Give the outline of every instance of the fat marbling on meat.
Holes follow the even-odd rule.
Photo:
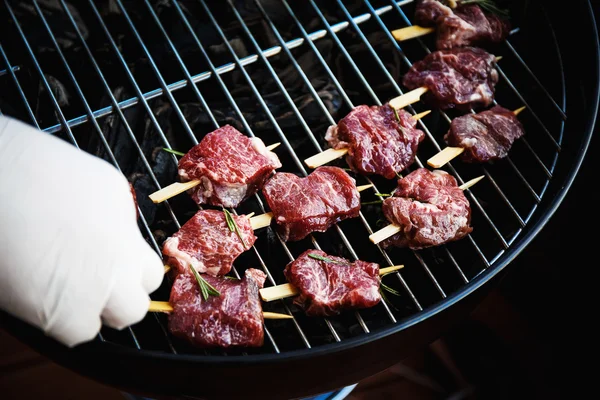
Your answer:
[[[293,285],[300,293],[294,300],[294,304],[298,305],[309,316],[333,316],[345,310],[368,308],[379,303],[381,299],[379,269],[379,264],[359,260],[352,262],[341,257],[333,256],[319,250],[306,250],[298,258],[286,266],[284,273],[289,283]]]
[[[311,233],[316,231],[323,232],[336,223],[342,220],[358,216],[360,208],[360,197],[355,180],[342,169],[338,167],[328,166],[323,166],[317,168],[306,177],[299,177],[291,173],[279,172],[269,179],[263,188],[263,193],[273,214],[272,224],[284,241],[295,241],[303,239]]]
[[[199,273],[206,273],[214,276],[227,274],[231,270],[234,260],[243,252],[249,249],[256,240],[249,218],[243,215],[231,215],[238,228],[244,243],[240,239],[236,232],[230,230],[223,211],[211,210],[200,210],[173,235],[165,240],[162,251],[166,259],[166,263],[178,274],[190,274],[189,265],[193,266]]]
[[[398,185],[392,196],[383,201],[382,205],[384,215],[389,222],[400,227],[401,231],[381,242],[382,247],[387,248],[391,246],[418,249],[434,246],[460,239],[472,232],[471,221],[471,210],[469,202],[453,176],[442,170],[431,171],[425,168],[419,168],[402,178],[398,180]]]
[[[423,87],[429,89],[423,96],[423,100],[432,106],[443,109],[456,108],[462,110],[473,108],[487,107],[493,102],[495,91],[495,86],[498,81],[498,72],[495,66],[495,56],[482,49],[474,47],[461,47],[448,50],[437,50],[427,55],[421,60],[415,62],[404,76],[402,81],[404,86],[411,90]]]
[[[490,109],[474,114],[468,114],[453,119],[450,128],[443,138],[449,146],[464,148],[460,156],[462,162],[475,163],[497,160],[506,157],[515,140],[524,135],[524,127],[513,112],[500,106],[495,106]]]
[[[510,24],[507,19],[485,11],[478,4],[462,4],[458,1],[458,6],[453,9],[437,0],[420,0],[417,4],[415,11],[415,21],[418,25],[428,27],[436,27],[436,46],[437,50],[468,46],[481,46],[489,44],[502,42],[508,35],[510,31]]]
[[[346,160],[352,170],[365,175],[376,174],[392,179],[401,171],[413,163],[418,146],[425,136],[424,132],[416,128],[417,121],[405,110],[395,110],[388,104],[381,106],[371,106],[361,105],[356,107],[335,125],[329,126],[325,138],[331,147],[337,149],[348,149]]]
[[[169,330],[173,335],[187,341],[193,345],[201,348],[214,347],[228,348],[233,347],[259,347],[263,345],[264,337],[262,306],[259,296],[259,289],[263,287],[266,276],[264,272],[254,269],[247,269],[242,280],[234,280],[207,275],[203,275],[203,279],[216,289],[221,294],[217,296],[210,296],[206,299],[202,298],[198,283],[192,274],[182,274],[178,275],[172,287],[169,301],[173,308],[169,316],[168,324]]]
[[[243,201],[261,189],[264,183],[275,170],[281,167],[281,163],[276,154],[267,149],[260,138],[249,138],[230,125],[226,125],[207,134],[202,140],[180,159],[178,166],[178,171],[181,181],[199,180],[200,184],[188,190],[195,203],[235,208]]]

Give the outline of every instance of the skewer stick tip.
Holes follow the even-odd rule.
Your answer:
[[[464,185],[459,186],[460,189],[465,190],[471,187],[477,183],[485,177],[485,175],[482,175],[478,177],[468,181],[463,184]]]
[[[155,204],[160,203],[168,199],[186,191],[198,185],[201,182],[198,180],[194,180],[182,183],[177,182],[167,186],[149,195],[149,197]]]
[[[360,192],[370,188],[374,186],[372,184],[368,184],[366,185],[357,186],[357,190]]]
[[[278,313],[268,312],[263,312],[263,318],[266,319],[292,319],[295,318],[291,315]]]
[[[416,120],[420,120],[421,119],[427,115],[431,113],[431,110],[426,110],[426,111],[413,115],[412,118]]]
[[[498,62],[504,57],[500,56],[496,56],[495,59],[496,62]]]
[[[168,303],[170,302],[162,301],[151,301],[149,307],[149,312],[161,312],[168,313],[173,311],[173,307]]]
[[[268,146],[266,146],[266,149],[270,151],[271,151],[279,146],[280,146],[281,143],[279,142],[272,144]]]
[[[520,113],[527,108],[525,107],[527,106],[522,106],[524,107],[521,107],[513,111],[514,115],[518,115]]]
[[[379,270],[379,274],[380,276],[385,274],[399,270],[405,267],[403,266],[405,265],[395,265],[397,266],[385,267],[387,268],[382,268]]]

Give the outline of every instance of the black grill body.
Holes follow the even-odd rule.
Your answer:
[[[411,1],[317,2],[250,1],[108,2],[4,2],[0,7],[0,112],[33,124],[117,165],[134,185],[141,208],[140,229],[159,253],[162,241],[180,227],[198,208],[184,194],[156,206],[146,196],[176,179],[176,158],[155,149],[166,146],[185,151],[217,126],[229,123],[270,143],[281,142],[282,171],[307,174],[302,160],[325,148],[323,138],[326,127],[358,104],[380,104],[404,92],[399,80],[409,66],[432,49],[432,37],[397,44],[388,32],[411,23],[414,5]],[[369,230],[378,230],[379,208],[367,205],[359,217],[298,243],[281,243],[270,228],[260,232],[254,249],[243,254],[235,263],[236,274],[251,266],[269,271],[268,285],[284,283],[283,266],[307,248],[318,247],[335,254],[378,262],[383,266],[405,264],[390,283],[402,295],[371,309],[327,319],[308,319],[287,300],[265,304],[265,310],[293,314],[294,321],[267,321],[264,348],[244,351],[198,350],[179,343],[168,335],[165,315],[149,314],[141,323],[121,331],[104,328],[97,339],[70,351],[5,313],[2,317],[3,325],[26,343],[64,366],[105,383],[148,396],[186,396],[204,398],[295,398],[320,393],[352,383],[380,371],[436,338],[467,314],[507,271],[558,209],[584,159],[593,131],[598,103],[598,37],[590,3],[581,1],[565,7],[538,1],[509,3],[514,30],[507,41],[491,51],[502,57],[496,101],[509,109],[528,106],[521,116],[527,135],[513,147],[508,159],[489,165],[467,165],[455,160],[443,168],[463,182],[480,175],[487,177],[467,192],[472,205],[474,233],[459,242],[421,251],[398,249],[384,251],[368,241]],[[419,123],[428,135],[417,154],[415,169],[443,147],[442,136],[455,113],[434,110]],[[260,195],[242,204],[237,213],[268,212]],[[388,194],[395,182],[358,176],[358,184],[374,183],[377,191]],[[167,279],[152,298],[167,301],[171,284]],[[406,108],[415,114],[429,108],[420,102]]]

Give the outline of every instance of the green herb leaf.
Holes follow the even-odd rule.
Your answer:
[[[403,177],[397,172],[395,172],[396,175],[398,179],[403,179]]]
[[[164,151],[180,156],[184,156],[185,154],[186,153],[179,152],[171,149],[165,148],[163,148]]]
[[[375,196],[384,197],[389,197],[393,195],[390,194],[376,193]]]
[[[240,280],[239,278],[232,276],[223,276],[223,278],[231,280],[235,280],[236,281]]]
[[[395,117],[398,122],[401,122],[397,109],[392,107],[393,111],[394,111]]]
[[[209,296],[215,296],[219,297],[221,295],[219,291],[211,285],[203,278],[201,276],[194,267],[190,263],[189,267],[197,282],[198,283],[202,298],[205,300],[207,300]]]
[[[338,264],[343,265],[348,265],[348,263],[335,260],[325,257],[322,256],[318,254],[311,253],[307,255],[314,259],[316,259],[322,261]]]
[[[368,205],[379,204],[383,203],[383,200],[375,200],[377,201],[366,202],[362,202],[361,205]]]
[[[383,300],[389,305],[396,309],[386,296],[385,293],[386,292],[396,296],[401,296],[400,292],[394,289],[383,283],[382,279],[387,275],[395,273],[397,271],[392,271],[380,276],[380,287],[379,291],[381,295]]]
[[[223,207],[223,211],[226,219],[226,222],[230,230],[231,231],[236,233],[243,245],[243,246],[245,250],[248,246],[246,244],[232,215],[229,211],[224,208]]]

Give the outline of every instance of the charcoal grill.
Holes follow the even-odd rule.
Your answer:
[[[249,135],[261,137],[267,144],[281,142],[278,152],[285,171],[304,175],[309,172],[301,160],[324,149],[324,131],[358,104],[381,104],[404,92],[399,80],[408,67],[433,49],[432,35],[398,44],[389,31],[412,24],[413,1],[224,1],[53,1],[21,2],[4,0],[0,8],[0,112],[20,119],[113,163],[134,184],[139,202],[140,229],[159,254],[162,241],[176,230],[198,209],[185,194],[155,206],[147,195],[175,181],[177,157],[160,150],[164,146],[185,152],[208,132],[228,122]],[[313,395],[354,383],[401,360],[413,350],[432,341],[473,308],[550,219],[560,205],[584,158],[593,131],[598,104],[598,39],[591,5],[584,0],[568,4],[534,1],[506,3],[514,26],[508,40],[489,51],[500,57],[496,102],[510,109],[528,107],[519,117],[527,130],[504,161],[483,165],[467,165],[455,160],[443,167],[462,183],[483,174],[486,178],[466,192],[473,209],[473,233],[463,240],[426,250],[383,249],[369,242],[368,235],[383,226],[378,205],[364,205],[359,218],[343,221],[333,228],[299,242],[284,244],[270,228],[258,232],[256,246],[236,260],[234,273],[241,274],[247,267],[262,268],[268,275],[267,286],[284,283],[283,266],[309,247],[351,258],[378,262],[383,266],[402,264],[406,267],[385,281],[401,293],[375,307],[326,319],[305,317],[288,299],[264,305],[265,310],[292,314],[294,320],[266,321],[263,348],[231,351],[194,349],[169,336],[165,314],[150,314],[140,323],[120,331],[104,328],[94,341],[69,350],[7,314],[2,314],[3,326],[37,350],[70,369],[126,391],[154,396],[213,398],[292,398]],[[418,124],[427,133],[412,171],[443,147],[442,137],[455,113],[435,109]],[[357,176],[358,184],[372,183],[375,191],[361,193],[366,202],[394,188],[394,181]],[[240,205],[236,213],[268,212],[260,194]],[[171,283],[167,280],[151,297],[167,301]],[[406,108],[413,114],[429,108],[420,102]],[[341,159],[332,164],[345,166]]]

